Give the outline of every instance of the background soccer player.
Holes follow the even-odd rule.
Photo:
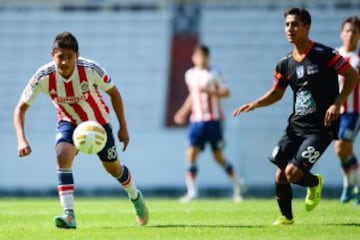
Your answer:
[[[135,208],[138,222],[142,225],[148,222],[148,211],[141,193],[136,187],[126,166],[120,164],[110,123],[109,108],[99,90],[105,91],[109,96],[119,124],[118,138],[124,145],[123,150],[124,152],[129,142],[129,138],[122,99],[119,91],[103,68],[93,61],[79,57],[78,44],[76,38],[70,33],[64,32],[57,35],[54,41],[51,54],[52,58],[51,62],[39,68],[29,81],[14,111],[14,122],[18,143],[18,153],[21,158],[32,153],[31,147],[25,136],[25,113],[42,91],[50,97],[57,111],[58,120],[55,150],[57,158],[58,190],[60,202],[64,210],[64,215],[55,217],[55,225],[60,228],[76,228],[74,209],[74,183],[72,169],[72,164],[77,151],[73,143],[72,134],[77,124],[87,120],[94,120],[103,125],[107,133],[108,140],[103,150],[99,152],[98,156],[107,172],[117,179],[128,194]]]
[[[360,196],[359,189],[360,185],[358,160],[353,150],[353,143],[360,129],[360,119],[359,115],[360,105],[360,92],[359,83],[357,83],[354,89],[347,99],[341,107],[339,138],[335,143],[335,151],[341,162],[341,166],[344,174],[343,181],[343,189],[340,200],[345,203],[350,201],[355,196],[355,203],[360,204]],[[359,72],[360,68],[360,47],[357,45],[360,38],[360,19],[356,16],[350,16],[343,21],[341,25],[340,38],[342,42],[342,46],[338,50],[341,55]],[[347,80],[345,77],[339,76],[340,91]]]
[[[178,124],[185,124],[188,118],[189,113],[191,112],[189,130],[189,146],[186,153],[186,159],[188,164],[188,168],[186,178],[187,194],[180,201],[187,202],[193,200],[198,196],[198,190],[196,184],[196,180],[198,169],[196,163],[198,158],[198,154],[204,149],[206,142],[210,143],[213,155],[217,163],[221,165],[232,181],[234,186],[233,201],[241,201],[242,199],[240,182],[236,175],[232,165],[226,160],[223,154],[223,133],[222,126],[223,114],[220,101],[223,98],[228,97],[230,93],[220,72],[209,65],[210,56],[210,52],[208,47],[204,45],[200,45],[195,47],[192,57],[194,67],[186,71],[185,76],[185,80],[189,90],[189,94],[181,107],[176,113],[173,120]]]
[[[270,105],[280,100],[283,96],[287,86],[291,87],[294,93],[293,112],[289,118],[289,122],[284,134],[273,151],[271,160],[277,167],[275,178],[275,187],[278,205],[282,215],[272,224],[277,225],[294,223],[292,208],[292,192],[291,183],[306,187],[308,191],[305,199],[305,210],[312,211],[320,201],[323,182],[323,176],[311,174],[310,170],[334,138],[338,137],[338,118],[340,110],[340,106],[353,89],[358,77],[357,72],[333,49],[309,39],[309,34],[311,22],[311,16],[307,10],[300,8],[293,8],[285,12],[285,33],[288,40],[293,46],[293,51],[280,60],[275,69],[273,87],[263,96],[252,102],[242,105],[234,111],[233,115],[237,116],[242,113]],[[338,80],[338,73],[346,77],[347,81],[339,95]]]

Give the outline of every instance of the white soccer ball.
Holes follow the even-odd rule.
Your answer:
[[[97,122],[95,121],[86,121],[81,123],[75,128],[75,129],[73,133],[73,139],[75,147],[80,151],[87,154],[95,154],[99,152],[105,147],[107,140],[107,135],[105,130],[104,127]]]

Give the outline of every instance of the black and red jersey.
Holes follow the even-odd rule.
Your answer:
[[[339,93],[338,76],[349,68],[350,64],[334,49],[312,41],[303,59],[295,59],[292,52],[280,60],[276,67],[274,75],[274,88],[285,88],[289,85],[293,91],[293,111],[289,118],[289,124],[295,131],[303,133],[327,130],[336,137],[338,129],[338,122],[333,122],[332,127],[325,127],[324,122],[325,114],[328,108],[333,104]]]

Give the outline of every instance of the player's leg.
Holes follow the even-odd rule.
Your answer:
[[[358,162],[353,150],[352,142],[347,141],[343,140],[339,140],[335,142],[335,150],[337,155],[341,162],[341,167],[343,171],[343,188],[342,193],[340,199],[341,202],[346,203],[350,201],[354,196],[354,191],[356,186],[358,175],[357,177],[359,167],[358,166]]]
[[[210,142],[211,147],[213,156],[215,160],[224,170],[231,180],[233,184],[233,199],[235,202],[239,202],[243,200],[242,194],[243,190],[242,182],[240,180],[234,169],[232,164],[228,161],[226,159],[223,153],[224,143],[223,134],[222,121],[210,121],[206,123],[206,140]]]
[[[276,198],[281,214],[281,215],[278,219],[277,218],[273,224],[274,225],[284,225],[293,224],[294,222],[292,210],[292,199],[293,197],[291,185],[288,180],[283,169],[277,168],[275,176],[275,186]]]
[[[310,211],[317,206],[321,199],[321,194],[324,181],[322,176],[318,174],[314,176],[310,171],[311,169],[330,144],[332,142],[332,138],[329,134],[325,133],[315,133],[306,135],[303,140],[295,157],[291,160],[290,164],[286,168],[286,175],[289,181],[298,185],[302,186],[307,187],[307,194],[305,200],[305,210]]]
[[[214,158],[219,165],[223,168],[225,172],[231,180],[233,184],[233,199],[235,202],[239,202],[243,200],[243,198],[242,194],[244,190],[244,187],[241,181],[235,171],[233,165],[229,162],[228,162],[224,156],[223,152],[221,149],[217,149],[212,151]]]
[[[75,126],[67,122],[60,121],[58,125],[57,130],[57,143],[55,149],[56,150],[57,162],[58,187],[59,199],[64,211],[64,214],[60,216],[56,216],[54,219],[56,226],[60,228],[76,228],[75,216],[74,209],[74,183],[72,169],[72,163],[77,151],[72,142],[72,133],[75,127]]]
[[[287,177],[285,173],[285,169],[290,159],[292,159],[296,153],[300,142],[295,135],[294,135],[288,130],[285,135],[281,138],[276,147],[273,150],[271,158],[270,156],[270,161],[277,166],[275,177],[275,186],[276,198],[277,202],[281,215],[273,224],[276,225],[285,225],[294,223],[292,208],[292,199],[293,197],[291,184]]]
[[[203,150],[204,146],[204,130],[205,122],[191,122],[189,126],[188,133],[188,137],[189,145],[186,151],[186,164],[187,168],[185,176],[185,180],[186,184],[187,192],[184,196],[180,198],[180,202],[188,202],[193,200],[197,198],[198,196],[197,178],[198,172],[197,161],[199,153]]]
[[[335,151],[340,161],[341,167],[343,171],[343,190],[340,198],[341,202],[345,203],[351,200],[356,195],[355,202],[360,203],[360,197],[358,191],[359,183],[359,167],[357,158],[353,150],[353,143],[360,128],[360,119],[358,114],[343,114],[340,118],[340,123],[339,140],[335,142]]]
[[[181,203],[182,202],[188,202],[193,200],[197,198],[198,196],[197,178],[198,170],[196,163],[199,154],[201,150],[199,147],[193,146],[189,146],[186,151],[186,161],[187,167],[185,179],[186,187],[187,191],[185,195],[180,198]]]
[[[142,194],[140,190],[138,190],[132,178],[131,174],[129,170],[125,165],[121,165],[118,156],[112,131],[110,125],[105,125],[104,127],[107,133],[107,142],[103,150],[98,153],[99,158],[102,162],[103,166],[108,173],[116,179],[127,193],[129,197],[135,208],[137,220],[140,225],[144,225],[148,223],[149,213]]]

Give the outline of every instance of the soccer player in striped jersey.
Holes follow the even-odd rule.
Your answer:
[[[89,120],[94,120],[103,125],[107,133],[107,143],[103,150],[97,154],[107,172],[115,178],[127,193],[134,206],[138,223],[142,225],[146,224],[148,220],[148,211],[142,194],[135,185],[128,168],[120,163],[115,145],[114,133],[110,124],[109,108],[102,95],[100,90],[104,91],[110,98],[119,126],[117,134],[119,141],[123,143],[123,152],[128,147],[129,137],[121,94],[105,70],[95,62],[79,56],[78,43],[75,37],[70,32],[64,32],[57,35],[53,43],[51,54],[52,58],[51,62],[39,68],[29,81],[14,111],[14,123],[18,144],[18,153],[21,158],[30,154],[32,150],[25,134],[25,114],[41,92],[50,98],[56,109],[58,119],[56,141],[57,170],[59,199],[64,211],[63,215],[54,218],[56,228],[76,228],[74,208],[74,191],[75,187],[73,178],[72,167],[73,161],[78,151],[75,147],[72,138],[73,131],[79,123]]]
[[[340,107],[349,94],[353,91],[354,87],[358,80],[358,72],[335,50],[322,44],[313,41],[309,39],[311,20],[310,13],[304,8],[292,8],[285,12],[285,33],[289,42],[293,45],[293,51],[280,60],[275,69],[273,87],[261,97],[249,103],[243,105],[234,110],[233,116],[237,116],[242,113],[273,104],[282,98],[288,85],[293,91],[293,111],[288,120],[288,125],[283,136],[273,151],[271,162],[277,166],[275,177],[275,188],[277,202],[282,215],[272,224],[277,225],[294,224],[292,208],[292,189],[291,184],[307,187],[307,194],[305,200],[305,211],[311,211],[319,204],[324,181],[321,175],[312,175],[311,169],[332,141],[338,137]],[[345,76],[347,80],[339,94],[338,74]]]
[[[344,102],[341,107],[339,138],[335,143],[335,151],[340,161],[343,172],[343,190],[340,199],[341,202],[345,203],[349,202],[352,198],[355,198],[355,203],[360,205],[360,181],[358,160],[353,150],[353,143],[360,129],[360,118],[359,113],[360,103],[359,82],[357,84],[352,92]],[[360,69],[360,46],[357,45],[360,38],[360,19],[356,16],[350,16],[342,22],[340,33],[340,38],[342,42],[342,46],[338,50],[339,52],[359,73]],[[341,90],[347,80],[344,76],[339,76],[339,86]]]
[[[189,131],[189,146],[186,153],[186,158],[188,166],[186,177],[187,194],[180,199],[183,202],[188,202],[198,197],[198,191],[196,181],[198,171],[197,164],[198,154],[204,149],[206,142],[210,143],[213,155],[217,163],[221,166],[232,181],[234,188],[233,197],[234,201],[238,202],[242,200],[242,194],[241,183],[231,163],[226,160],[222,150],[224,146],[223,137],[222,121],[224,117],[221,106],[220,99],[228,97],[230,93],[222,75],[218,70],[209,65],[210,53],[209,48],[204,45],[199,45],[195,47],[192,57],[194,66],[185,72],[185,80],[188,87],[189,93],[183,104],[174,116],[174,121],[178,124],[185,124],[191,111]]]

